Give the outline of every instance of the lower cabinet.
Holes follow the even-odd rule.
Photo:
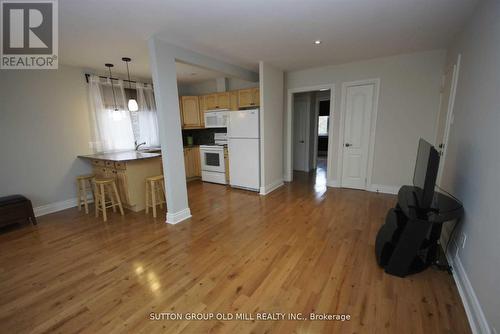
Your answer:
[[[184,150],[185,169],[186,177],[188,180],[202,177],[201,176],[201,169],[200,152],[198,146],[194,146],[192,147],[185,147]]]
[[[156,158],[135,160],[124,162],[117,162],[106,160],[92,160],[94,174],[99,178],[114,178],[120,198],[124,206],[129,209],[136,212],[145,209],[145,178],[162,174],[161,157]]]

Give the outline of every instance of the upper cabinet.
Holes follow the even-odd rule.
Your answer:
[[[239,107],[250,107],[259,106],[260,104],[260,97],[259,88],[252,88],[248,89],[238,90]]]
[[[221,93],[217,93],[206,95],[205,96],[206,105],[207,109],[205,110],[227,109],[229,108],[230,104],[230,93],[228,92],[225,92]]]
[[[232,110],[238,110],[239,108],[238,95],[238,91],[232,91],[230,92],[229,93],[229,98],[230,100],[229,105],[229,109]]]
[[[208,110],[226,109],[237,110],[241,108],[254,107],[258,107],[260,104],[259,88],[251,88],[247,89],[197,96],[181,96],[179,100],[180,107],[182,128],[188,129],[192,128],[204,128],[204,112]]]
[[[181,112],[182,126],[185,128],[198,128],[202,126],[202,116],[200,112],[199,103],[199,96],[181,96]]]

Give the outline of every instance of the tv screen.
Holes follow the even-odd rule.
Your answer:
[[[434,193],[434,189],[438,171],[439,161],[439,155],[436,149],[431,144],[420,138],[418,147],[417,156],[414,172],[413,181],[414,186],[418,188],[416,194],[417,200],[417,204],[420,209],[427,209],[431,207]]]

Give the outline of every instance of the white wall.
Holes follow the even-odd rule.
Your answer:
[[[200,82],[190,84],[186,83],[179,83],[179,87],[178,87],[180,95],[201,95],[213,93],[217,92],[217,88],[216,79],[207,80]],[[228,91],[235,90],[257,87],[259,86],[259,82],[248,81],[236,78],[228,78],[227,83]]]
[[[500,221],[498,213],[498,206],[500,195],[500,49],[500,1],[485,1],[478,9],[449,52],[448,59],[455,62],[459,52],[462,56],[454,110],[454,121],[451,126],[446,159],[443,174],[443,187],[459,198],[464,203],[465,213],[461,231],[467,235],[465,248],[459,250],[459,259],[471,284],[470,294],[474,291],[490,326],[495,327],[500,334]],[[481,326],[481,317],[476,317],[480,333],[487,333],[487,329]],[[470,305],[474,307],[473,297]]]
[[[434,132],[439,103],[441,75],[445,60],[445,50],[436,50],[425,52],[394,56],[340,65],[288,72],[286,83],[287,89],[292,89],[329,84],[335,84],[333,143],[336,148],[339,140],[339,131],[338,116],[340,112],[341,96],[341,84],[344,82],[368,79],[380,78],[380,92],[377,125],[375,142],[374,167],[371,183],[395,188],[411,182],[416,154],[418,138],[422,137],[432,142],[434,141]],[[340,170],[328,171],[333,173],[333,181],[338,181],[340,177]],[[337,155],[335,151],[330,154],[336,167]],[[285,149],[285,161],[288,162],[287,153]],[[286,133],[287,141],[290,135]]]
[[[284,72],[264,62],[259,62],[260,92],[260,110],[261,126],[260,130],[261,142],[261,194],[266,194],[283,184],[283,104],[284,82]]]
[[[91,169],[89,165],[77,158],[77,155],[92,153],[89,147],[90,137],[90,122],[87,104],[87,84],[82,70],[74,67],[60,66],[58,70],[16,71],[17,70],[1,71],[0,78],[0,153],[2,160],[0,167],[0,196],[11,194],[22,194],[28,197],[36,207],[70,199],[76,197],[75,177],[80,174],[89,173]]]

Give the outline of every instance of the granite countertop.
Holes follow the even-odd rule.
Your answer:
[[[129,161],[147,159],[161,157],[162,153],[156,153],[136,151],[126,151],[122,152],[117,152],[103,153],[87,155],[79,155],[78,158],[97,160],[105,160],[118,162],[125,161]]]

